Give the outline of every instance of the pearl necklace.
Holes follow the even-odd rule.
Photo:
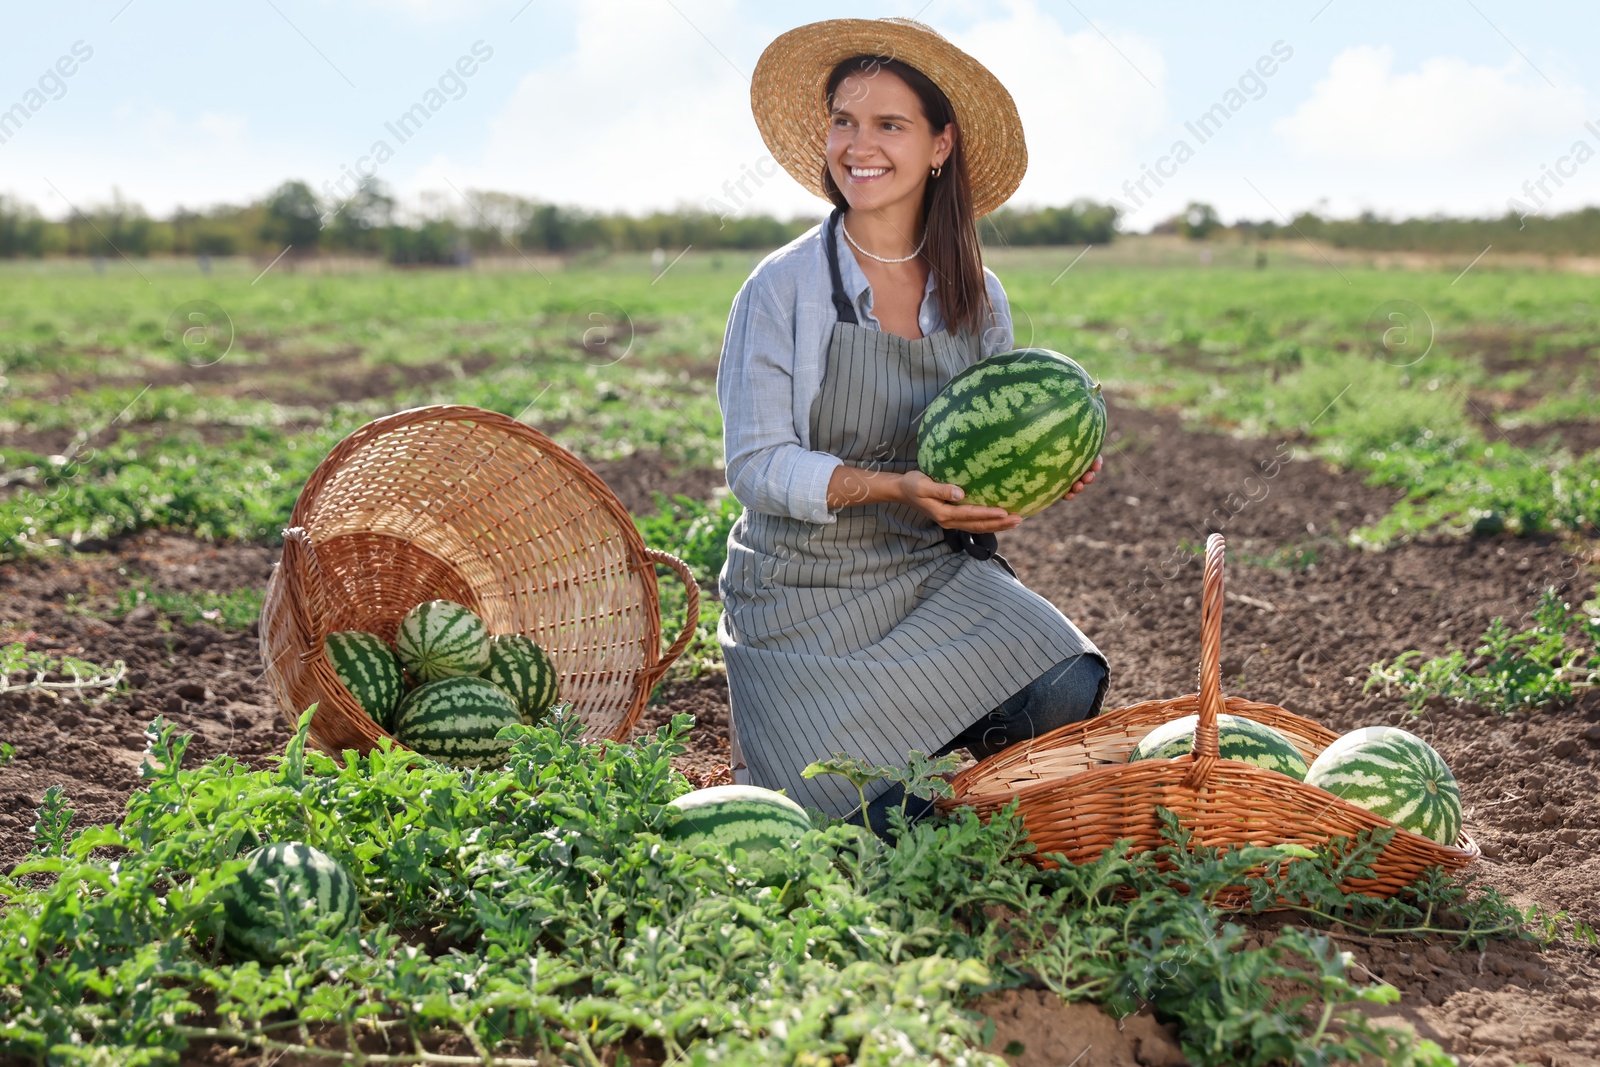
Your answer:
[[[920,254],[925,244],[927,234],[925,228],[923,237],[914,251],[906,257],[894,258],[887,258],[875,255],[861,247],[848,232],[841,219],[840,228],[851,245],[863,254],[879,262],[889,264],[905,262],[915,258]]]

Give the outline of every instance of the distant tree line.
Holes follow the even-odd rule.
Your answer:
[[[301,181],[287,181],[259,201],[198,211],[181,208],[162,219],[149,216],[140,206],[114,194],[112,202],[59,220],[45,219],[31,206],[0,195],[0,258],[48,256],[276,255],[289,246],[295,256],[350,255],[385,259],[396,264],[461,264],[479,256],[665,249],[772,249],[798,237],[822,217],[727,216],[692,208],[639,216],[591,211],[499,192],[473,192],[463,197],[426,196],[420,209],[404,210],[383,184],[369,178],[347,200],[330,202]],[[1242,220],[1224,227],[1211,205],[1191,201],[1183,211],[1153,227],[1153,233],[1179,233],[1196,240],[1223,234],[1247,240],[1309,239],[1339,247],[1400,251],[1478,252],[1490,245],[1501,251],[1600,254],[1600,207],[1550,217],[1510,214],[1498,219],[1431,217],[1390,221],[1368,212],[1354,219],[1324,219],[1305,211],[1286,224]],[[978,221],[979,238],[988,246],[1107,244],[1120,233],[1117,207],[1080,199],[1062,207],[1000,208]]]
[[[821,220],[821,215],[781,221],[769,216],[723,216],[695,208],[635,216],[557,205],[505,193],[473,192],[465,198],[426,197],[421,210],[405,211],[381,183],[368,179],[344,202],[328,202],[302,181],[287,181],[257,202],[198,211],[178,209],[165,218],[152,218],[140,206],[115,195],[111,203],[59,220],[46,219],[30,206],[0,195],[0,258],[58,255],[276,255],[289,245],[296,255],[338,254],[380,257],[399,264],[445,264],[467,262],[474,256],[666,249],[771,249],[787,243]],[[1005,208],[980,221],[982,239],[995,244],[1108,243],[1115,235],[1116,211],[1082,200],[1067,207],[1021,211]]]
[[[1600,255],[1600,208],[1591,206],[1560,215],[1520,215],[1512,211],[1499,218],[1453,218],[1442,216],[1390,220],[1366,211],[1354,219],[1324,219],[1309,211],[1296,216],[1290,226],[1268,221],[1257,223],[1241,220],[1231,228],[1248,237],[1298,241],[1304,238],[1336,247],[1376,250],[1478,254],[1491,245],[1496,252],[1526,252],[1547,254]]]

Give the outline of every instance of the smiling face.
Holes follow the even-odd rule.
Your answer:
[[[879,69],[866,74],[854,73],[842,79],[834,95],[826,152],[827,163],[834,183],[843,193],[852,209],[880,210],[906,201],[919,208],[931,169],[947,160],[953,145],[953,126],[933,132],[917,96],[898,75]]]

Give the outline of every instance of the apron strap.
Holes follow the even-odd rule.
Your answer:
[[[824,241],[832,287],[832,299],[839,321],[859,326],[859,321],[852,303],[844,293],[837,253],[835,231],[840,224],[842,209],[836,206],[830,215],[824,233]]]

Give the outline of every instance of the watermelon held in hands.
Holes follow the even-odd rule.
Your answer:
[[[962,503],[1000,508],[1027,517],[1055,502],[1092,466],[1103,445],[1108,420],[1100,385],[1073,359],[1046,349],[1029,348],[993,355],[955,374],[923,412],[918,427],[918,469],[936,481],[958,485],[965,491]]]
[[[1267,725],[1239,716],[1221,712],[1218,716],[1218,745],[1220,758],[1235,760],[1304,780],[1307,772],[1306,761],[1297,748],[1283,734]],[[1160,724],[1137,743],[1127,762],[1155,758],[1176,758],[1192,752],[1198,715],[1189,715]]]
[[[1305,779],[1306,783],[1329,792],[1407,830],[1446,846],[1455,846],[1462,829],[1463,814],[1459,790],[1455,778],[1437,751],[1416,735],[1397,727],[1377,726],[1354,730],[1336,739],[1312,762]]]
[[[473,768],[502,766],[513,742],[496,737],[502,728],[522,722],[511,696],[490,682],[477,676],[451,676],[420,685],[403,698],[395,714],[395,739],[422,755],[454,766]]]
[[[403,688],[400,663],[395,654],[380,637],[364,631],[353,630],[330,633],[325,637],[325,651],[336,675],[357,702],[377,724],[387,730],[392,728],[394,711],[401,697]]]
[[[670,802],[668,806],[682,813],[682,818],[666,830],[664,838],[684,844],[710,842],[730,851],[738,846],[753,856],[775,849],[789,847],[812,827],[811,819],[798,803],[779,792],[751,785],[734,784],[709,787],[683,795]]]
[[[551,706],[559,702],[559,687],[555,669],[547,654],[538,644],[522,634],[502,634],[490,638],[489,658],[483,677],[506,692],[514,701],[524,724],[533,725],[546,716]]]
[[[449,600],[436,599],[416,604],[401,620],[396,637],[395,647],[403,666],[420,683],[435,681],[445,677],[480,674],[488,665],[490,647],[488,630],[481,618],[465,606]]]
[[[223,945],[235,959],[251,959],[268,964],[281,962],[301,932],[311,930],[324,939],[334,938],[347,929],[359,929],[360,913],[354,882],[346,870],[328,854],[301,842],[287,841],[265,845],[246,854],[249,864],[240,875],[224,905]]]

